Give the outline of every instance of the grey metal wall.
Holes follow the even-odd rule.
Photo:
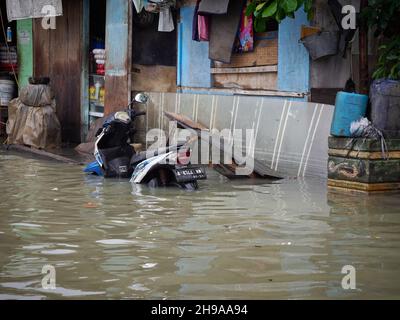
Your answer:
[[[262,161],[270,167],[292,176],[314,176],[327,177],[328,139],[334,107],[330,105],[326,105],[274,98],[249,96],[232,96],[170,93],[150,93],[150,102],[148,106],[148,115],[142,126],[146,128],[146,133],[149,129],[158,128],[168,131],[169,122],[162,112],[166,111],[180,113],[212,129],[254,129],[256,137],[255,142],[255,158]]]

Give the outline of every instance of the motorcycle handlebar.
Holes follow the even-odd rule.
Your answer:
[[[131,120],[135,120],[133,119],[139,116],[143,116],[147,114],[146,112],[147,111],[137,112],[134,110],[129,110],[128,112],[131,119]]]

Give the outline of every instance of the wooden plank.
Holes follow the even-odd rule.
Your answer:
[[[261,73],[239,74],[214,74],[213,77],[214,83],[214,87],[219,88],[229,88],[249,90],[277,90],[277,80],[278,76],[276,72],[274,73]]]
[[[82,30],[81,34],[82,48],[81,52],[82,56],[81,79],[81,141],[86,141],[86,137],[88,133],[90,124],[89,115],[90,106],[89,99],[89,64],[90,38],[90,0],[83,0],[82,7]]]
[[[275,72],[277,72],[278,68],[277,65],[273,65],[269,66],[252,67],[236,68],[211,68],[211,73],[214,74],[223,74],[252,73]]]
[[[131,95],[130,81],[131,59],[130,52],[131,48],[128,47],[130,30],[129,22],[130,20],[130,2],[123,0],[106,0],[106,53],[107,57],[105,81],[105,114],[107,115],[113,112],[122,110],[129,104]]]
[[[231,60],[231,64],[223,64],[225,63],[215,61],[213,66],[220,68],[229,68],[250,67],[272,65],[278,65],[278,40],[278,38],[272,39],[255,40],[255,47],[253,52],[244,53],[238,54],[233,54]]]
[[[177,121],[178,123],[183,124],[185,128],[187,128],[197,130],[209,130],[208,128],[201,124],[193,121],[189,118],[183,115],[170,112],[164,112],[167,118],[173,121]]]
[[[82,51],[82,38],[83,0],[72,0],[63,3],[63,16],[57,17],[57,29],[44,30],[41,25],[41,19],[34,19],[34,74],[36,77],[47,76],[51,78],[51,86],[56,95],[57,107],[57,112],[62,128],[62,136],[63,142],[81,142],[81,80],[82,60],[83,56]]]
[[[178,91],[183,93],[200,94],[218,94],[227,95],[225,94],[234,95],[239,95],[262,96],[275,97],[294,98],[304,98],[305,94],[304,93],[283,91],[277,90],[246,90],[235,88],[212,88],[208,89],[204,88],[188,87],[180,87]]]
[[[134,64],[132,69],[137,69],[137,72],[132,72],[132,91],[160,92],[176,92],[177,87],[176,86],[177,68],[168,66],[146,66]]]

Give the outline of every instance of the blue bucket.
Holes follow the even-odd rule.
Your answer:
[[[359,94],[344,92],[338,92],[336,98],[335,109],[331,129],[331,135],[341,137],[351,137],[350,129],[351,123],[358,120],[366,115],[368,100],[368,96]]]

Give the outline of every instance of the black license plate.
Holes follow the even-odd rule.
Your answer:
[[[207,179],[207,176],[204,168],[200,167],[185,167],[183,168],[178,168],[174,169],[174,173],[177,181],[178,183],[187,182],[198,180],[203,180]]]

